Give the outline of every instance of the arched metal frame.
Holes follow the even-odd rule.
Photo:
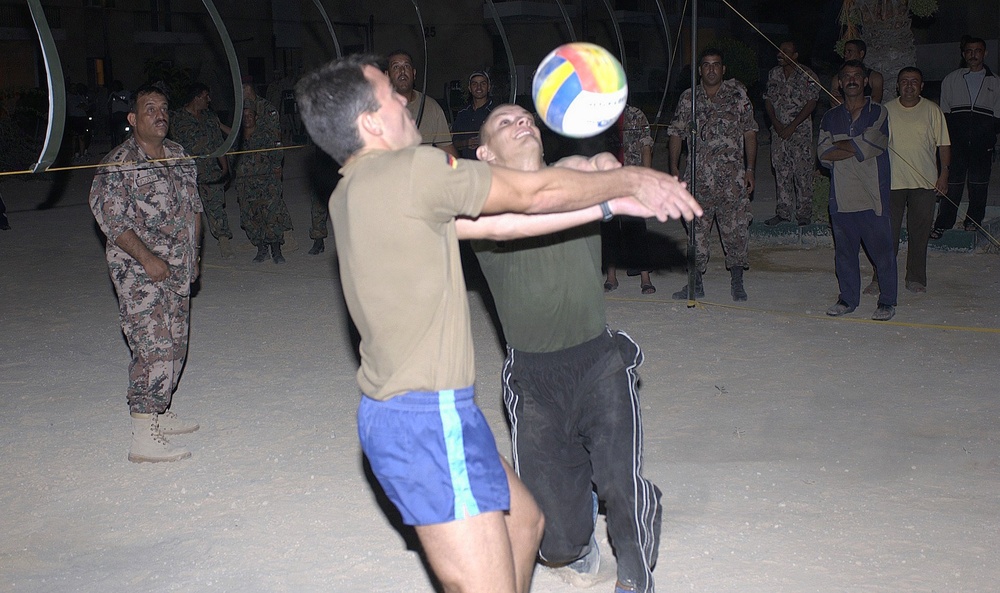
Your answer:
[[[218,31],[228,59],[233,85],[234,101],[239,102],[242,95],[242,82],[238,59],[230,37],[223,21],[212,0],[202,0]],[[206,158],[219,158],[225,155],[233,146],[240,132],[242,119],[242,109],[234,108],[233,121],[229,134],[222,144]]]
[[[48,124],[44,143],[37,162],[29,169],[33,173],[39,173],[48,169],[54,162],[59,152],[65,128],[66,114],[66,98],[64,78],[61,63],[55,43],[39,0],[28,0],[29,9],[38,35],[45,65],[48,88]]]
[[[509,80],[509,85],[510,89],[508,103],[514,104],[516,100],[518,78],[510,44],[503,24],[493,0],[487,0],[487,3],[490,8],[494,22],[497,26],[500,37],[505,49],[506,57],[508,62]]]
[[[321,0],[312,0],[315,6],[319,12],[325,23],[334,43],[336,58],[340,60],[343,56],[340,44],[331,21],[327,12],[321,2]]]

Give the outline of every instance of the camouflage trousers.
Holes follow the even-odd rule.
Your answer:
[[[237,178],[236,185],[237,198],[240,208],[240,224],[255,247],[265,243],[283,243],[285,230],[292,230],[291,218],[286,205],[282,197],[280,180],[274,176],[248,176]]]
[[[706,273],[711,251],[711,245],[715,238],[710,235],[717,221],[722,245],[725,253],[725,263],[727,270],[736,267],[749,268],[748,253],[749,227],[752,217],[749,201],[745,194],[745,178],[743,174],[729,176],[719,176],[711,185],[700,182],[697,188],[699,202],[704,212],[703,216],[694,220],[696,255],[696,266],[699,272]]]
[[[169,406],[186,360],[188,347],[190,300],[188,295],[182,296],[164,288],[162,283],[152,283],[138,263],[111,272],[119,299],[120,317],[122,329],[132,353],[132,359],[129,368],[128,404],[132,413],[162,413]]]
[[[311,202],[311,225],[309,235],[310,239],[314,240],[327,238],[328,234],[328,227],[327,222],[329,215],[327,198],[319,197],[314,196]]]
[[[812,220],[813,210],[813,175],[815,168],[814,164],[813,145],[811,134],[800,134],[796,133],[786,140],[772,133],[771,156],[776,185],[776,214],[787,220],[799,221]]]
[[[231,238],[233,237],[225,210],[225,187],[223,183],[204,183],[198,182],[198,191],[208,223],[208,228],[212,236],[217,239],[224,237]]]

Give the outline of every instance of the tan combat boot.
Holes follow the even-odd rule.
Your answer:
[[[191,456],[190,451],[170,444],[160,431],[157,414],[149,414],[131,413],[132,433],[131,445],[128,456],[128,460],[135,463],[148,462],[167,462],[181,460]]]
[[[165,411],[157,415],[157,421],[161,435],[173,435],[191,433],[196,431],[201,427],[198,423],[188,419],[183,419],[179,417],[173,412],[169,410]]]

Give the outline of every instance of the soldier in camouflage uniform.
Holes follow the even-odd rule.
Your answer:
[[[186,359],[188,345],[190,284],[198,277],[202,203],[198,200],[196,167],[179,144],[166,139],[169,121],[167,97],[157,87],[147,86],[136,91],[128,119],[134,134],[105,157],[95,175],[89,199],[96,221],[107,237],[106,254],[111,278],[119,299],[121,325],[132,354],[129,375],[128,399],[132,424],[132,439],[128,459],[134,462],[173,461],[191,456],[189,452],[168,442],[165,435],[193,432],[199,425],[181,419],[168,409]]]
[[[705,214],[694,221],[696,248],[695,296],[704,297],[702,276],[706,272],[710,254],[710,232],[717,219],[727,266],[731,273],[731,293],[734,300],[741,301],[748,299],[743,284],[743,271],[749,267],[748,254],[749,225],[751,218],[749,195],[753,191],[756,154],[756,133],[758,129],[749,97],[743,84],[734,79],[723,80],[725,70],[722,51],[710,47],[702,52],[699,62],[701,81],[696,88],[697,125],[696,160],[697,170],[695,195]],[[691,88],[682,93],[672,121],[668,128],[671,174],[679,175],[682,143],[689,136],[692,93]],[[676,299],[689,299],[688,286],[671,295]],[[684,179],[690,182],[692,173],[690,165],[684,173]]]
[[[209,155],[225,141],[223,128],[216,114],[209,108],[211,99],[208,87],[201,83],[195,83],[188,92],[184,107],[172,113],[169,137],[183,146],[187,153],[193,156]],[[230,241],[233,237],[225,210],[225,182],[229,174],[229,166],[225,157],[196,159],[198,174],[198,189],[207,219],[209,232],[218,240],[221,254],[226,258],[233,257],[233,252]]]
[[[268,256],[269,248],[275,264],[286,262],[281,251],[284,232],[292,228],[290,216],[282,195],[281,175],[282,152],[274,149],[280,142],[280,127],[261,124],[255,109],[252,105],[245,105],[242,120],[242,131],[239,149],[241,153],[235,156],[234,161],[236,191],[240,208],[240,222],[248,237],[258,250],[254,262],[263,262]]]
[[[253,77],[245,76],[242,81],[243,99],[243,107],[252,109],[256,116],[256,126],[263,134],[275,137],[275,145],[280,147],[281,143],[280,115],[272,103],[265,98],[257,95],[253,82]]]
[[[766,111],[772,127],[771,144],[771,160],[775,174],[777,203],[775,216],[764,222],[769,226],[795,219],[800,226],[810,224],[812,220],[813,177],[815,158],[813,152],[813,129],[811,115],[815,109],[819,96],[819,89],[815,73],[797,63],[798,54],[794,42],[788,41],[781,44],[777,56],[778,66],[770,70],[764,95]]]

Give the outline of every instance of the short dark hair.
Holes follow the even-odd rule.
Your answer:
[[[865,67],[864,63],[859,60],[848,60],[843,63],[838,70],[838,79],[842,78],[842,74],[845,68],[852,67],[861,69],[865,76],[868,76],[866,67]]]
[[[845,47],[848,45],[854,45],[857,49],[857,50],[863,54],[866,54],[867,50],[867,45],[863,40],[859,39],[852,39],[845,42]]]
[[[982,38],[967,36],[962,39],[960,48],[964,52],[967,45],[973,43],[977,43],[982,45],[986,48],[986,42]]]
[[[160,94],[169,104],[169,95],[159,86],[152,84],[144,84],[135,90],[132,94],[129,109],[131,113],[138,113],[138,104],[140,97],[151,94]]]
[[[316,70],[302,77],[295,86],[296,100],[301,117],[313,141],[325,152],[341,164],[364,146],[357,128],[357,117],[363,113],[377,111],[380,107],[371,84],[364,74],[364,66],[380,68],[379,59],[373,55],[357,54],[329,62]]]
[[[909,73],[916,73],[923,81],[923,76],[922,71],[918,68],[914,66],[908,66],[901,69],[900,70],[897,75],[897,82],[904,74]]]
[[[698,66],[707,56],[717,56],[720,58],[720,62],[725,63],[725,59],[724,54],[721,50],[715,47],[709,47],[705,48],[699,55]]]
[[[193,100],[204,92],[210,92],[210,88],[206,84],[199,82],[195,82],[188,86],[183,97],[182,107],[190,104]]]
[[[782,38],[778,44],[780,51],[780,45],[787,43],[791,45],[793,49],[793,53],[798,53],[798,48],[797,43],[794,39],[790,38]]]
[[[381,71],[388,71],[389,63],[391,57],[399,55],[404,56],[410,61],[411,65],[415,66],[413,57],[411,53],[404,49],[395,49],[385,55],[384,66],[380,66]]]

